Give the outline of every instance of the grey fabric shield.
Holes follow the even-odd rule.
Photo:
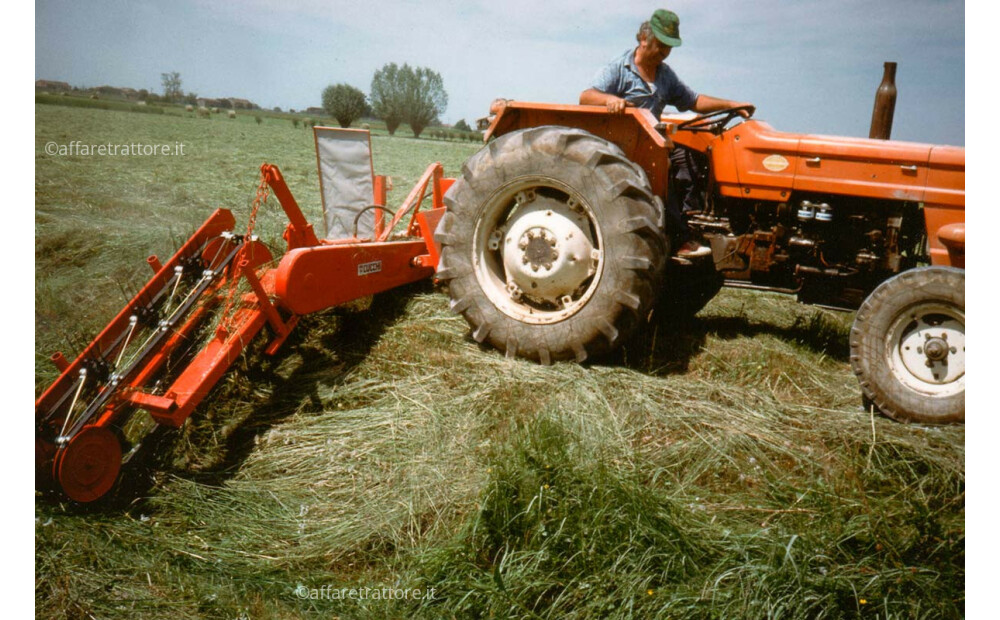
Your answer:
[[[355,218],[360,211],[373,203],[373,174],[371,156],[370,136],[369,131],[320,127],[314,127],[327,239],[340,239],[352,236]],[[375,210],[369,210],[359,218],[357,234],[360,238],[373,237]]]

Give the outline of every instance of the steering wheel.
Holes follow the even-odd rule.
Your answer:
[[[747,118],[752,117],[756,107],[752,105],[746,105],[723,109],[697,116],[681,123],[677,127],[678,130],[685,130],[695,132],[710,132],[716,135],[720,135],[731,121],[738,116],[743,116],[739,113],[743,111],[749,112]]]

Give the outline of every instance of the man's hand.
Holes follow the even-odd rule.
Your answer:
[[[604,105],[610,114],[620,114],[624,112],[627,107],[634,107],[634,104],[627,102],[625,99],[593,89],[588,89],[581,93],[579,103],[582,105]]]
[[[744,118],[749,118],[755,111],[755,106],[748,102],[741,102],[717,98],[702,94],[698,96],[692,110],[699,114],[706,114],[726,109],[741,107],[746,107],[751,108],[748,110],[741,110],[737,113]]]
[[[734,103],[731,107],[746,107],[750,110],[739,110],[739,115],[746,119],[751,117],[755,112],[755,106],[747,102],[741,103]]]
[[[606,103],[606,107],[609,113],[616,114],[620,114],[624,113],[625,109],[629,104],[625,99],[609,95]]]

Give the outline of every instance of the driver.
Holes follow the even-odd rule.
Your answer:
[[[748,110],[740,110],[739,114],[745,118],[752,116],[754,106],[748,103],[717,98],[702,94],[697,94],[682,82],[671,68],[664,62],[673,48],[681,45],[678,16],[670,11],[661,9],[654,12],[650,20],[641,24],[637,36],[638,46],[625,52],[601,70],[595,77],[591,87],[581,93],[579,103],[585,105],[604,105],[610,113],[622,114],[628,105],[648,109],[658,120],[667,103],[681,111],[691,110],[703,114],[736,107],[747,106]],[[696,208],[691,168],[681,148],[671,152],[672,190],[667,198],[666,219],[679,246],[677,255],[686,258],[703,256],[711,253],[710,249],[695,242],[680,211],[682,205],[687,209]]]

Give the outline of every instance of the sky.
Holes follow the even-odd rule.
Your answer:
[[[184,90],[208,97],[242,97],[268,108],[297,109],[320,105],[321,91],[330,84],[348,83],[368,93],[373,73],[388,62],[428,67],[441,73],[450,103],[440,119],[450,124],[462,119],[473,125],[496,97],[543,102],[574,103],[600,67],[634,45],[638,25],[663,5],[649,2],[593,0],[372,0],[365,2],[306,0],[182,0],[171,2],[100,0],[39,0],[35,5],[35,78],[65,81],[75,86],[111,85],[162,92],[161,73],[180,71]],[[897,61],[897,101],[892,139],[965,145],[965,4],[948,0],[759,0],[675,1],[665,6],[678,13],[683,44],[667,61],[695,92],[756,104],[757,117],[784,131],[867,137],[884,61]]]

